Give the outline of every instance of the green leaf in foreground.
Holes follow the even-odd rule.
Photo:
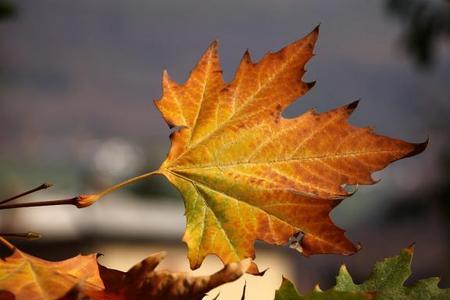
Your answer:
[[[276,293],[275,300],[310,300],[315,299],[319,300],[324,299],[364,299],[387,300],[450,300],[450,289],[441,289],[438,285],[440,279],[436,277],[429,278],[417,281],[412,286],[405,286],[404,284],[411,274],[411,263],[414,251],[413,246],[402,250],[400,254],[376,263],[368,279],[363,284],[355,284],[345,265],[341,267],[334,287],[326,291],[321,291],[317,289],[307,295],[302,296],[296,290],[292,283],[285,278],[280,288]]]
[[[283,277],[283,281],[281,287],[277,291],[275,296],[275,300],[339,300],[364,300],[373,299],[374,297],[373,293],[357,292],[336,291],[334,290],[323,291],[316,289],[307,295],[300,295],[297,291],[294,286],[290,281]]]

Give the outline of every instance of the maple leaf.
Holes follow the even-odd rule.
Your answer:
[[[55,262],[44,260],[25,253],[17,249],[15,249],[12,255],[4,259],[0,260],[0,290],[4,290],[13,294],[17,300],[24,299],[58,299],[75,286],[79,284],[89,289],[96,290],[104,289],[104,285],[99,273],[96,254],[92,254],[84,256],[80,255],[66,260]]]
[[[134,266],[127,273],[106,268],[100,265],[101,275],[105,285],[105,289],[101,291],[97,291],[90,289],[86,289],[82,286],[76,286],[66,295],[61,300],[79,299],[86,296],[94,300],[101,300],[105,299],[112,300],[145,299],[160,300],[189,300],[202,299],[207,292],[218,286],[235,280],[244,274],[251,265],[250,260],[245,260],[241,262],[228,264],[221,270],[211,275],[205,276],[193,276],[183,272],[172,272],[165,270],[155,270],[156,268],[166,255],[164,251],[150,256]]]
[[[280,287],[276,292],[274,300],[369,300],[374,298],[374,294],[365,292],[333,291],[335,290],[322,291],[318,288],[306,295],[300,295],[293,284],[287,279],[283,277],[282,283]]]
[[[408,287],[403,285],[411,274],[411,264],[414,248],[410,247],[402,250],[400,254],[376,263],[370,276],[367,281],[358,285],[354,283],[345,265],[342,266],[337,277],[337,282],[334,287],[326,291],[322,291],[318,288],[307,295],[300,295],[289,280],[284,279],[280,288],[276,293],[275,300],[304,300],[315,299],[319,300],[324,299],[363,299],[386,300],[390,299],[403,300],[425,300],[450,299],[450,289],[440,289],[438,286],[439,278],[431,278],[420,280]]]
[[[440,280],[438,277],[434,277],[420,280],[409,286],[404,286],[404,284],[411,274],[411,263],[414,252],[414,247],[412,246],[402,250],[400,254],[376,263],[367,281],[361,284],[355,284],[352,279],[345,265],[342,266],[337,277],[337,282],[333,290],[338,291],[348,291],[363,292],[372,291],[376,292],[376,299],[382,300],[386,299],[407,300],[420,300],[443,299],[450,300],[450,289],[440,289],[438,285]]]
[[[165,270],[155,270],[166,255],[164,252],[153,254],[131,268],[128,272],[124,272],[104,267],[97,262],[98,254],[80,255],[66,260],[55,262],[47,261],[27,254],[17,249],[0,237],[1,241],[11,249],[14,249],[12,255],[0,261],[0,299],[67,300],[77,299],[110,300],[150,299],[155,300],[187,300],[202,299],[207,292],[220,285],[236,280],[246,272],[252,266],[249,259],[236,263],[226,264],[223,269],[211,275],[205,276],[193,276],[183,272],[172,272]]]
[[[163,174],[183,194],[186,210],[187,226],[183,239],[187,246],[191,268],[198,268],[206,255],[215,253],[225,264],[254,256],[254,243],[256,239],[272,244],[282,245],[299,232],[304,233],[300,243],[303,255],[323,253],[352,254],[358,249],[345,236],[343,230],[334,225],[329,216],[330,211],[351,193],[345,190],[345,185],[374,184],[371,173],[382,169],[395,160],[414,155],[424,150],[426,143],[414,144],[374,134],[371,129],[352,127],[347,121],[357,102],[320,114],[312,110],[294,119],[285,119],[280,115],[286,107],[313,87],[314,83],[303,82],[304,66],[313,55],[313,49],[319,32],[317,28],[309,34],[275,53],[269,53],[257,63],[253,63],[247,51],[244,55],[232,83],[224,83],[216,42],[211,44],[184,84],[178,84],[170,79],[166,71],[163,75],[163,96],[155,104],[168,124],[176,129],[171,135],[171,148],[167,158],[156,173]]]

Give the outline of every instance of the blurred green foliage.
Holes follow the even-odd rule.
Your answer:
[[[0,3],[0,21],[10,18],[15,16],[17,12],[17,9],[15,5],[9,1],[1,0]]]
[[[433,64],[436,53],[436,45],[441,38],[450,38],[450,1],[446,0],[435,1],[425,0],[387,0],[386,6],[389,13],[401,20],[403,24],[403,35],[402,40],[406,50],[413,58],[419,66],[427,67]]]

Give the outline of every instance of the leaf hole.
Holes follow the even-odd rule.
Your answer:
[[[348,184],[342,184],[341,187],[347,192],[348,196],[350,196],[357,192],[358,188],[358,187],[357,183],[356,185]]]
[[[289,238],[288,242],[289,248],[293,249],[301,253],[303,252],[303,249],[301,245],[302,244],[302,240],[304,236],[304,233],[300,231],[299,231]]]

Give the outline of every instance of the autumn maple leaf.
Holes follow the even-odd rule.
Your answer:
[[[187,227],[182,240],[188,245],[188,255],[192,269],[198,268],[207,254],[217,254],[224,263],[235,262],[254,255],[254,243],[256,239],[272,244],[283,244],[299,232],[303,234],[300,244],[303,255],[323,253],[352,254],[358,249],[345,236],[343,230],[334,225],[329,216],[330,211],[349,195],[344,185],[374,184],[371,173],[382,169],[395,160],[414,155],[424,150],[426,143],[414,144],[374,134],[370,128],[357,128],[348,124],[348,118],[357,105],[357,101],[323,114],[311,110],[296,118],[286,119],[280,115],[286,107],[313,87],[314,83],[308,83],[301,80],[305,72],[304,66],[313,55],[313,50],[319,31],[317,27],[310,34],[275,53],[270,53],[254,64],[246,51],[232,83],[224,83],[216,42],[211,44],[184,84],[175,83],[164,71],[162,99],[154,102],[169,125],[176,128],[171,135],[171,148],[167,158],[156,173],[163,174],[183,195],[186,209]]]
[[[0,291],[6,291],[12,293],[16,299],[57,299],[63,296],[76,285],[82,286],[86,289],[93,290],[100,290],[104,289],[104,285],[100,275],[97,263],[97,255],[93,254],[84,256],[80,255],[63,261],[54,262],[48,261],[32,256],[17,249],[15,249],[12,255],[4,259],[0,260]]]
[[[241,262],[228,264],[221,270],[213,274],[205,276],[194,276],[185,272],[173,272],[166,270],[155,270],[166,255],[164,251],[150,256],[134,266],[128,272],[123,272],[107,268],[100,266],[101,275],[105,285],[105,289],[99,291],[97,290],[87,289],[82,286],[76,286],[63,297],[57,300],[74,300],[87,298],[93,300],[139,300],[143,299],[162,300],[198,300],[203,299],[207,292],[221,285],[235,280],[242,276],[248,269],[251,265],[250,260],[245,260]]]
[[[245,260],[238,263],[227,264],[223,269],[213,274],[205,276],[196,276],[183,272],[173,272],[166,270],[155,270],[161,261],[165,258],[166,254],[162,252],[151,255],[125,272],[107,268],[99,264],[97,260],[98,254],[80,255],[66,260],[55,262],[49,261],[38,258],[17,249],[0,236],[0,242],[7,246],[13,251],[12,255],[0,260],[0,299],[35,300],[70,300],[81,299],[104,300],[138,300],[142,299],[163,300],[189,300],[202,299],[207,292],[216,287],[235,280],[242,276],[251,266],[250,260]]]

